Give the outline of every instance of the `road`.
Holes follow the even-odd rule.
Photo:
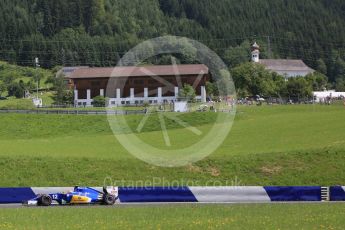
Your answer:
[[[192,205],[199,205],[197,206],[204,205],[236,205],[253,204],[251,205],[268,204],[274,205],[277,204],[318,204],[322,203],[327,204],[332,204],[345,203],[345,202],[307,202],[304,201],[300,202],[219,202],[215,203],[207,202],[206,203],[200,202],[164,202],[156,203],[158,202],[152,203],[118,203],[114,205],[110,206],[100,205],[96,204],[92,205],[88,204],[82,205],[60,205],[54,204],[48,207],[40,206],[25,206],[21,204],[0,204],[0,208],[124,208],[128,207],[151,206],[164,206],[175,205],[173,206],[179,205],[183,206],[187,204]]]

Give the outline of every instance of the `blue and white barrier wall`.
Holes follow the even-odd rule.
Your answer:
[[[273,186],[225,187],[145,187],[141,188],[135,187],[118,187],[120,203],[141,202],[213,202],[211,203],[224,202],[245,203],[248,202],[267,202],[312,201],[319,201],[326,200],[322,198],[322,187],[318,186]],[[23,187],[21,188],[0,188],[0,203],[17,203],[34,198],[38,194],[45,194],[71,191],[74,187]],[[330,192],[331,200],[337,201],[340,200],[345,200],[345,196],[344,187],[331,187]],[[101,191],[102,187],[93,187]]]
[[[329,200],[332,201],[345,201],[345,186],[331,186],[329,189],[330,197],[329,195]]]

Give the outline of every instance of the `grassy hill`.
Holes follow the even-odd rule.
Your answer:
[[[37,79],[39,79],[39,91],[40,89],[39,97],[43,99],[44,105],[49,105],[53,102],[52,97],[52,92],[49,92],[53,84],[46,82],[48,78],[52,76],[53,73],[49,70],[44,69],[40,68],[36,69],[32,67],[24,67],[10,64],[6,62],[0,61],[0,84],[4,84],[6,86],[11,85],[13,82],[18,84],[21,80],[25,86],[25,89],[30,91],[31,94],[35,96],[36,94],[37,83]],[[13,96],[9,97],[7,90],[2,91],[0,96],[4,97],[8,97],[7,100],[0,100],[0,109],[34,109],[34,106],[30,98],[26,99],[18,99]]]
[[[13,97],[7,97],[7,99],[5,100],[0,100],[0,109],[4,109],[5,110],[7,109],[12,110],[30,110],[37,109],[34,105],[32,101],[32,98],[20,98],[20,99]],[[52,105],[53,101],[53,93],[52,91],[49,91],[45,92],[39,93],[39,97],[42,98],[44,107],[45,106],[49,106]],[[36,93],[35,93],[31,96],[36,96]]]
[[[40,81],[39,85],[41,90],[42,89],[48,89],[53,86],[51,84],[47,84],[46,81],[52,74],[53,73],[49,70],[44,69],[40,68],[36,69],[32,67],[24,67],[16,65],[13,65],[3,61],[0,61],[0,81],[13,81],[18,82],[21,80],[25,83],[32,82],[36,87],[36,82],[37,76],[39,77]]]
[[[162,168],[149,165],[135,158],[124,149],[113,135],[104,116],[38,115],[25,115],[1,114],[0,143],[0,162],[3,172],[0,176],[0,186],[64,186],[76,184],[101,185],[105,176],[111,176],[114,180],[125,179],[129,184],[133,181],[151,180],[155,177],[165,178],[166,182],[184,179],[181,183],[195,183],[202,185],[211,180],[226,185],[236,178],[244,185],[327,185],[343,183],[345,162],[344,121],[345,110],[343,106],[296,105],[286,106],[240,107],[231,132],[222,145],[209,157],[194,164],[178,168]],[[162,147],[164,143],[162,133],[156,124],[158,118],[153,117],[143,132],[137,135],[149,143]],[[199,113],[194,120],[184,114],[180,117],[205,132],[209,129],[214,121],[214,113]],[[170,124],[168,132],[173,138],[174,143],[190,144],[196,140],[191,133],[175,124]],[[138,115],[131,115],[125,118],[134,129],[139,120]]]

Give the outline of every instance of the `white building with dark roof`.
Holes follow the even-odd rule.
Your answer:
[[[208,67],[202,64],[190,64],[188,65],[162,65],[140,66],[107,67],[85,68],[79,68],[74,70],[68,77],[74,90],[74,100],[75,106],[91,106],[93,102],[93,98],[97,96],[107,96],[109,99],[109,106],[136,105],[141,105],[145,103],[154,104],[160,104],[168,102],[174,102],[178,101],[180,91],[185,84],[191,85],[195,89],[196,95],[195,99],[202,102],[206,102],[206,82],[212,77]]]
[[[256,42],[252,45],[252,62],[257,63],[264,65],[266,69],[279,74],[287,78],[301,76],[305,77],[305,76],[314,72],[316,71],[309,67],[301,60],[287,59],[260,59],[259,55],[260,53],[260,48]]]

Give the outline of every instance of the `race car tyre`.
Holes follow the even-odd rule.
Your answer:
[[[115,204],[116,198],[114,195],[108,194],[104,194],[103,201],[105,205],[111,205]]]
[[[41,195],[43,196],[39,197],[38,201],[38,205],[43,206],[50,206],[52,202],[52,198],[48,195]]]

